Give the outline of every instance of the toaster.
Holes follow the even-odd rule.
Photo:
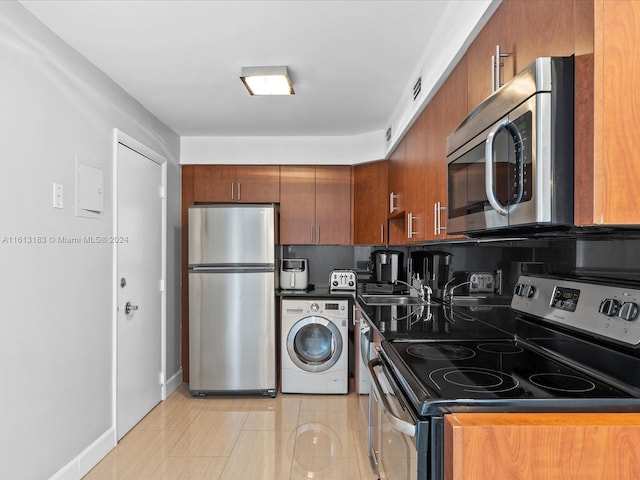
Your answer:
[[[284,290],[303,290],[308,288],[308,259],[284,259],[281,261],[280,278],[280,288]]]

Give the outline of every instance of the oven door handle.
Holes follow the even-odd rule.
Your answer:
[[[379,402],[382,408],[382,412],[387,418],[392,426],[397,430],[403,434],[414,438],[416,434],[416,425],[400,418],[393,414],[389,403],[382,391],[378,375],[374,369],[374,368],[383,364],[379,358],[374,358],[367,364],[373,381],[372,390]]]

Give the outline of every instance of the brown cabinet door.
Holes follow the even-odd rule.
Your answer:
[[[638,153],[638,127],[640,123],[640,90],[637,85],[640,74],[640,44],[638,40],[638,26],[640,22],[640,1],[605,1],[596,3],[595,24],[595,100],[594,108],[595,128],[593,195],[594,207],[593,224],[640,225],[640,196],[635,193],[640,185],[640,161]]]
[[[236,167],[223,165],[197,165],[193,167],[194,181],[194,198],[195,202],[236,202]]]
[[[441,98],[441,117],[438,119],[430,117],[429,125],[429,131],[433,131],[437,141],[428,143],[428,154],[431,179],[441,179],[428,183],[428,189],[434,192],[433,197],[435,204],[427,205],[433,209],[433,216],[440,215],[434,221],[434,239],[464,238],[464,235],[447,235],[447,222],[448,216],[447,212],[448,200],[446,144],[446,138],[460,123],[465,117],[467,113],[467,99],[463,92],[467,92],[467,56],[464,56],[452,72],[438,94]]]
[[[425,200],[426,180],[427,144],[427,111],[433,108],[431,102],[416,120],[406,135],[405,199],[405,242],[409,243],[424,240],[426,236]]]
[[[502,51],[506,53],[511,52],[512,44],[505,42],[508,18],[504,15],[506,1],[502,3],[484,27],[470,46],[467,52],[468,64],[468,86],[467,90],[468,104],[468,112],[474,108],[492,93],[492,71],[491,58],[496,52],[496,46],[500,45]],[[513,75],[512,57],[505,57],[502,62],[504,65],[501,70],[501,77],[503,82]]]
[[[285,244],[299,244],[304,245],[316,243],[315,210],[315,200],[316,196],[315,189],[315,166],[280,166],[280,243]]]
[[[314,244],[351,244],[351,166],[318,166],[315,170],[315,191],[316,228]]]
[[[389,198],[387,208],[389,219],[388,244],[402,244],[406,243],[406,234],[404,218],[405,214],[406,190],[405,185],[406,163],[406,135],[392,153],[389,158],[389,181],[388,192]]]
[[[280,166],[262,165],[258,166],[244,165],[237,167],[236,186],[236,201],[244,203],[278,203],[280,199]]]
[[[620,414],[614,413],[525,414],[511,413],[484,414],[463,413],[445,415],[444,442],[444,480],[466,480],[563,479],[598,480],[605,479],[630,480],[639,478],[640,446],[640,415],[633,413]]]
[[[357,165],[353,167],[354,225],[354,244],[374,245],[386,243],[387,233],[387,222],[388,200],[387,190],[388,180],[388,160]]]
[[[504,3],[506,17],[509,21],[508,30],[508,42],[512,52],[515,64],[513,74],[522,70],[538,57],[549,56],[569,56],[573,54],[575,49],[574,38],[574,2],[569,0],[537,0],[533,1],[511,0]]]

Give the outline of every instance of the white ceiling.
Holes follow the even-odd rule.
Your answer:
[[[447,21],[447,28],[455,29],[467,0],[261,0],[209,0],[189,1],[167,0],[21,0],[21,4],[178,134],[184,136],[332,136],[353,135],[385,129],[407,86],[411,83],[427,48],[438,50],[438,39],[432,36]],[[296,94],[290,97],[250,97],[238,77],[242,66],[288,65]]]

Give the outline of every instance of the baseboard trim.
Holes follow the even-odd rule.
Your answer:
[[[183,383],[183,373],[181,367],[177,372],[168,379],[162,389],[162,400],[164,400]]]
[[[116,445],[116,437],[114,428],[110,428],[86,448],[76,457],[68,463],[52,476],[49,480],[80,480],[85,475],[103,459]]]

